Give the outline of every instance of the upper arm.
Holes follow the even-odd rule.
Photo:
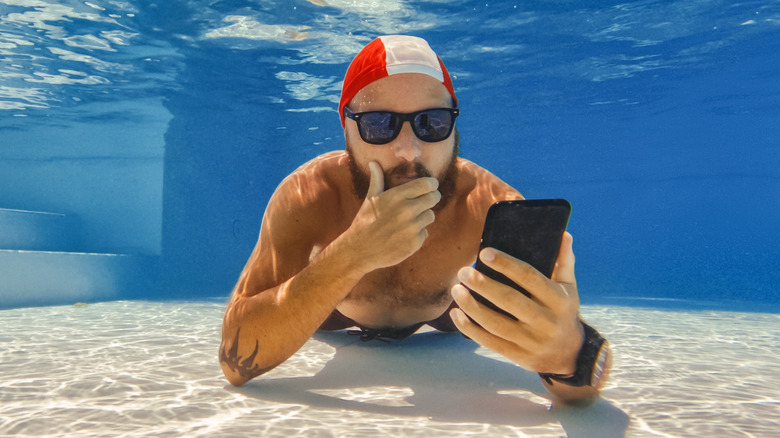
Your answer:
[[[284,283],[308,265],[312,251],[317,243],[322,237],[316,222],[318,217],[329,214],[324,209],[327,204],[323,202],[324,193],[315,193],[317,189],[302,175],[295,173],[281,183],[271,198],[264,214],[258,241],[242,273],[234,293],[242,297],[249,297]]]

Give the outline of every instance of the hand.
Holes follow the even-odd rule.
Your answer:
[[[384,192],[384,174],[380,165],[373,161],[369,163],[370,181],[366,198],[347,232],[356,244],[363,259],[371,264],[370,270],[396,265],[410,256],[420,248],[428,236],[426,227],[435,221],[435,216],[432,209],[442,198],[438,188],[438,182],[435,178],[425,177],[416,179],[388,190]]]
[[[460,331],[483,346],[512,360],[524,368],[537,372],[569,375],[575,371],[576,358],[584,339],[584,332],[579,320],[579,302],[574,271],[574,258],[571,234],[565,233],[551,280],[528,264],[492,248],[483,249],[479,256],[485,264],[507,276],[530,293],[530,298],[510,287],[486,277],[471,267],[462,268],[457,275],[461,282],[499,307],[516,317],[516,321],[490,309],[476,301],[463,285],[457,285],[452,288],[452,294],[460,309],[453,309],[450,314]],[[477,324],[469,320],[466,315],[473,319]]]

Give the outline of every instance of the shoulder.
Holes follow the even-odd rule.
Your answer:
[[[313,247],[319,244],[339,226],[344,208],[345,186],[349,170],[341,164],[342,154],[334,151],[315,158],[301,166],[285,178],[278,186],[271,197],[264,214],[257,245],[249,263],[256,270],[267,273],[269,283],[255,287],[251,290],[262,290],[272,284],[277,284],[293,275],[308,263]],[[268,260],[276,260],[274,268],[266,264]]]
[[[472,207],[481,207],[485,209],[497,201],[523,199],[523,196],[514,188],[486,169],[468,160],[459,157],[457,161],[458,175],[457,190],[461,198],[465,200]]]
[[[332,205],[341,197],[348,188],[349,179],[346,153],[341,151],[333,151],[319,156],[302,165],[288,176],[279,184],[271,198],[268,208],[274,210],[278,208],[286,212],[293,212],[300,209],[320,208]]]
[[[234,300],[256,295],[289,279],[302,270],[309,263],[316,246],[327,244],[326,240],[340,225],[339,219],[345,215],[338,210],[343,208],[343,193],[344,181],[348,180],[343,174],[350,171],[339,163],[343,159],[339,153],[326,153],[304,164],[281,181],[274,192],[265,210],[257,242],[236,286]]]
[[[308,187],[313,190],[324,190],[336,188],[348,170],[347,163],[347,156],[346,152],[340,151],[333,151],[321,155],[305,163],[299,167],[284,179],[277,188],[276,192],[290,188]]]

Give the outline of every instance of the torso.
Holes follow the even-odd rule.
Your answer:
[[[519,193],[485,170],[466,160],[458,159],[459,173],[455,192],[444,208],[436,212],[436,221],[427,227],[429,235],[421,249],[398,265],[374,271],[363,278],[337,308],[342,314],[363,326],[372,328],[405,327],[419,322],[433,320],[446,311],[452,301],[449,289],[458,282],[457,273],[460,268],[473,264],[476,259],[485,215],[488,207],[497,200],[522,198]],[[344,152],[327,154],[317,159],[319,168],[313,173],[330,181],[318,196],[322,197],[317,205],[328,206],[328,212],[319,216],[329,217],[329,226],[323,226],[320,236],[314,244],[313,253],[324,247],[347,229],[363,201],[354,194],[349,171],[344,164]]]
[[[338,307],[339,312],[364,326],[375,328],[386,327],[405,327],[417,322],[433,320],[446,311],[452,301],[449,289],[458,282],[457,273],[459,269],[474,262],[478,247],[482,225],[471,221],[462,221],[458,229],[454,230],[435,223],[428,227],[429,236],[422,248],[403,262],[395,266],[377,270],[365,276]]]

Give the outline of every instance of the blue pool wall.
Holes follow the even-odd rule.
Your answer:
[[[569,105],[565,102],[524,102],[523,91],[534,86],[555,88],[559,83],[481,85],[475,80],[455,80],[464,114],[459,123],[462,140],[461,155],[482,164],[532,198],[566,197],[575,205],[570,230],[575,236],[578,274],[584,303],[613,298],[639,298],[707,302],[730,306],[740,302],[777,303],[779,296],[774,286],[780,278],[770,261],[780,259],[777,230],[780,150],[775,136],[777,84],[754,80],[756,76],[778,76],[780,61],[762,56],[764,51],[780,48],[777,42],[768,38],[724,54],[733,60],[714,71],[698,71],[686,77],[658,79],[659,95],[639,105],[606,109],[596,105]],[[296,113],[272,106],[257,107],[249,97],[213,111],[214,102],[225,101],[225,88],[204,86],[185,96],[172,96],[165,105],[174,115],[166,137],[166,164],[164,230],[163,234],[165,291],[180,289],[209,294],[230,289],[255,242],[262,213],[274,186],[296,167],[320,153],[343,148],[343,138],[335,111]],[[258,85],[273,81],[274,70],[223,54],[220,63],[238,80],[231,91],[236,97],[252,95]],[[223,76],[209,55],[190,60],[187,70],[195,79]],[[312,75],[341,77],[346,65],[303,66]],[[476,73],[472,64],[446,58],[451,71]],[[624,89],[604,89],[604,101],[630,93],[631,83]],[[428,36],[434,48],[444,45],[433,36]],[[518,99],[506,99],[507,86]]]
[[[156,91],[106,102],[97,96],[83,95],[83,102],[0,117],[0,210],[0,280],[0,307],[125,298],[184,299],[228,296],[254,245],[266,203],[277,184],[299,165],[325,151],[343,149],[343,136],[335,109],[339,83],[349,59],[339,63],[298,62],[300,41],[231,50],[218,43],[187,44],[174,35],[195,33],[190,22],[177,20],[181,4],[173,3],[145,16],[140,31],[155,35],[156,68],[174,79]],[[458,120],[462,140],[461,155],[488,168],[530,198],[565,197],[575,206],[569,229],[575,237],[578,277],[582,302],[727,308],[778,309],[778,219],[780,215],[780,151],[776,121],[780,115],[780,58],[780,39],[775,31],[723,46],[716,59],[688,69],[647,71],[612,80],[575,79],[545,74],[546,65],[525,65],[500,56],[478,60],[462,54],[479,42],[459,28],[418,30],[442,56],[453,76],[463,115]],[[295,101],[290,82],[280,80],[278,73],[293,71],[332,80],[312,102]],[[511,47],[516,35],[490,34],[493,47]],[[348,35],[358,47],[371,35]],[[280,103],[268,96],[285,96]],[[33,237],[22,239],[31,228]]]

